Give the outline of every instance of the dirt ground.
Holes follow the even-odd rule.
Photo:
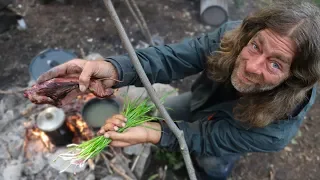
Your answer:
[[[121,42],[104,6],[103,1],[90,0],[72,1],[70,6],[57,2],[46,5],[37,3],[33,6],[29,3],[26,8],[25,4],[18,10],[27,11],[25,18],[28,27],[26,31],[12,30],[0,35],[0,68],[0,89],[6,89],[17,86],[25,87],[30,79],[28,67],[32,59],[40,52],[48,48],[60,48],[73,51],[80,57],[80,47],[86,53],[97,52],[105,56],[125,53],[121,45]],[[268,180],[297,180],[304,179],[317,180],[320,175],[320,125],[318,121],[320,114],[320,103],[318,99],[306,119],[299,134],[286,149],[279,152],[266,154],[260,153],[254,153],[242,158],[236,165],[232,174],[231,180]],[[165,39],[165,43],[172,43],[207,32],[214,30],[214,27],[203,25],[199,20],[199,1],[187,0],[164,0],[160,1],[146,0],[136,0],[142,11],[152,34],[157,34]],[[145,41],[137,25],[123,2],[119,2],[116,9],[134,46],[136,46],[139,40]],[[236,7],[233,0],[229,0],[229,10],[230,20],[238,20],[269,2],[268,0],[247,0],[240,7]],[[195,77],[189,77],[183,80],[171,84],[183,91],[188,90]],[[27,2],[22,0],[16,2]]]

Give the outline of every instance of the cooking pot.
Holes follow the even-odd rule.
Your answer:
[[[123,102],[121,98],[120,97],[112,96],[113,97],[101,99],[103,98],[93,98],[86,102],[82,108],[81,113],[83,119],[87,124],[88,126],[94,128],[92,129],[97,130],[99,129],[104,125],[106,120],[116,114],[120,113],[123,107]]]
[[[72,142],[73,136],[73,134],[69,128],[67,127],[65,119],[66,119],[64,111],[62,109],[54,107],[51,107],[47,108],[43,111],[39,113],[37,117],[36,122],[37,127],[41,130],[47,135],[51,142],[53,144],[57,146],[62,146],[73,143]]]

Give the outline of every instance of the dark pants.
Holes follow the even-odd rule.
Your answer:
[[[192,156],[194,167],[197,173],[198,180],[224,180],[228,177],[232,170],[234,163],[238,160],[240,156],[234,156],[212,157],[198,157]],[[191,115],[190,108],[191,92],[189,92],[173,97],[169,97],[163,105],[169,110],[167,110],[173,120],[181,120],[191,122]]]

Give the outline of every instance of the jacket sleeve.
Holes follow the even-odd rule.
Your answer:
[[[209,120],[197,121],[190,123],[182,121],[176,123],[179,129],[183,131],[184,135],[190,154],[197,155],[197,156],[202,155],[214,156],[218,157],[227,155],[248,153],[249,152],[271,152],[280,150],[285,147],[286,143],[280,136],[273,136],[274,129],[270,130],[253,129],[249,130],[240,128],[234,125],[227,120],[218,118],[215,120]],[[164,148],[170,151],[179,151],[179,145],[178,141],[165,122],[161,121],[160,123],[162,128],[162,136],[157,146]]]
[[[148,47],[150,48],[136,50],[136,53],[141,64],[148,78],[151,83],[161,83],[165,84],[169,83],[173,80],[181,79],[187,76],[195,74],[202,71],[205,65],[206,56],[211,53],[219,47],[220,40],[224,32],[227,25],[225,24],[221,26],[221,27],[210,33],[205,34],[196,38],[185,40],[179,43],[160,46]],[[116,68],[118,72],[119,78],[122,82],[117,84],[115,87],[120,87],[130,85],[143,86],[127,53],[123,55],[107,57],[107,61],[111,62]]]

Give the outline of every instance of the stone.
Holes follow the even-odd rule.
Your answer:
[[[109,175],[105,177],[100,180],[123,180],[125,179],[120,176],[116,175]]]
[[[7,148],[12,158],[17,159],[21,153],[23,144],[24,143],[23,138],[16,134],[18,132],[9,132],[3,137],[3,141],[7,142],[6,143]]]
[[[3,170],[2,174],[4,179],[2,180],[19,180],[21,179],[21,175],[23,167],[23,165],[20,160],[14,160],[10,162]]]
[[[58,149],[53,153],[48,154],[48,162],[51,167],[59,171],[63,170],[64,169],[69,165],[69,161],[66,161],[60,158],[57,158],[59,154],[67,152],[68,150],[69,149],[63,147]],[[69,166],[65,172],[72,173],[78,173],[86,169],[87,164],[85,164],[81,169],[79,166],[73,165]],[[55,160],[57,161],[54,161]]]
[[[19,104],[19,98],[17,96],[13,95],[9,95],[5,96],[2,100],[3,100],[5,105],[7,109],[14,109],[16,106],[17,105]]]
[[[138,177],[136,178],[141,179],[142,176],[146,169],[147,166],[148,168],[148,164],[146,163],[151,162],[148,160],[152,157],[150,156],[151,152],[151,144],[144,144],[144,148],[143,148],[137,163],[136,164],[136,165],[134,169],[134,174]]]
[[[10,110],[7,110],[6,113],[3,114],[1,122],[2,120],[4,122],[5,121],[9,121],[13,119],[14,117],[14,112],[11,108]]]
[[[140,97],[141,97],[142,100],[149,97],[148,93],[144,87],[129,86],[125,87],[119,88],[119,91],[117,93],[118,95],[122,97],[126,97],[126,95],[131,99],[136,99]],[[157,94],[159,99],[168,93],[171,93],[167,96],[169,97],[173,96],[177,96],[178,94],[177,90],[173,87],[169,85],[165,84],[156,83],[152,85],[152,86]]]
[[[95,175],[94,174],[90,174],[84,179],[87,180],[95,180]]]
[[[25,163],[25,168],[24,170],[25,174],[30,175],[38,174],[39,172],[43,170],[47,163],[45,159],[43,157],[42,153],[38,153],[31,156],[29,161]]]
[[[7,150],[6,143],[5,145],[3,141],[0,141],[0,153],[1,151],[0,155],[0,159],[9,159],[10,157],[10,155],[8,151]]]
[[[2,119],[2,115],[4,114],[6,110],[6,106],[3,99],[0,101],[0,119]]]
[[[143,144],[135,144],[137,145],[128,146],[123,148],[123,152],[128,155],[139,155],[143,149]]]
[[[68,180],[67,174],[63,173],[59,173],[55,179],[53,180]]]

